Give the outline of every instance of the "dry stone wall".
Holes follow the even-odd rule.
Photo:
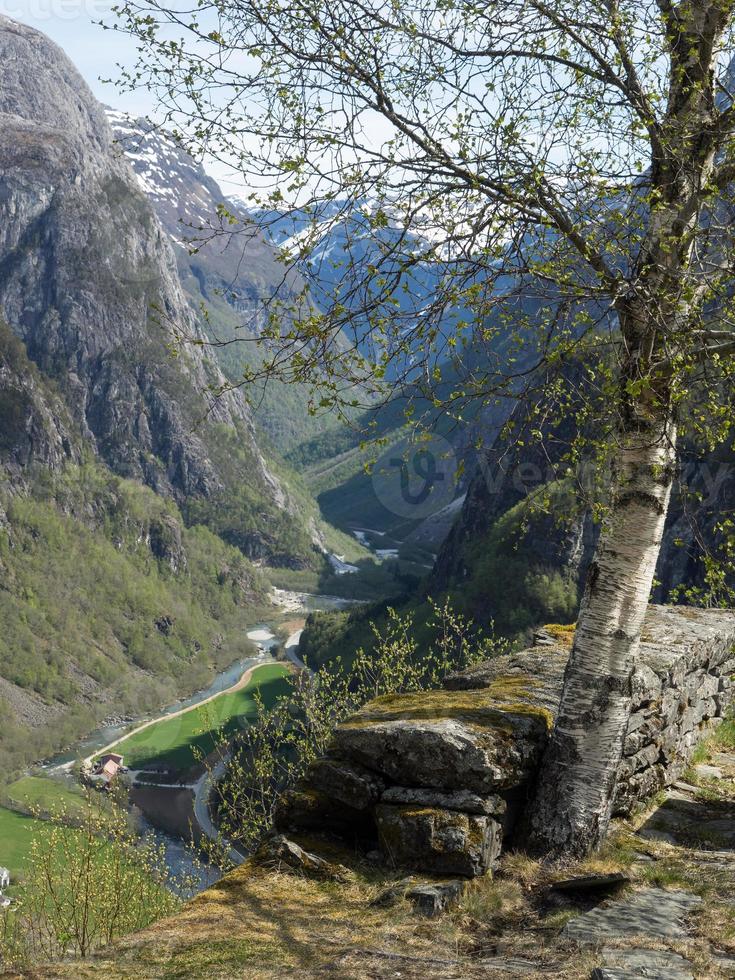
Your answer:
[[[337,729],[327,756],[315,762],[303,783],[287,797],[276,819],[280,830],[331,832],[366,847],[379,846],[387,862],[424,872],[478,876],[492,867],[505,843],[509,843],[544,750],[559,701],[572,635],[568,630],[549,628],[538,632],[533,648],[492,660],[447,678],[443,690],[377,698]],[[706,730],[723,719],[733,703],[735,666],[735,611],[650,605],[645,622],[638,664],[633,680],[633,708],[620,769],[615,813],[628,814],[634,805],[678,778]]]

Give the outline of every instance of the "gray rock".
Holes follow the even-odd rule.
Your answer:
[[[489,815],[501,817],[507,811],[507,801],[498,795],[482,796],[466,791],[459,790],[452,793],[447,793],[435,790],[407,787],[391,786],[382,794],[381,801],[385,803],[410,804],[453,810],[480,815]]]
[[[722,847],[735,845],[735,809],[707,803],[693,797],[688,793],[677,791],[669,791],[666,800],[649,817],[638,833],[650,839],[663,839],[671,843],[697,848],[715,846]]]
[[[554,637],[548,630],[542,628],[536,630],[533,635],[532,642],[533,647],[555,647],[559,646],[558,638]]]
[[[343,882],[348,881],[348,872],[344,867],[334,864],[315,854],[304,849],[293,841],[282,835],[275,835],[266,839],[261,845],[256,855],[256,859],[259,864],[281,870],[285,868],[301,872],[307,876]]]
[[[523,783],[535,768],[547,739],[550,717],[544,709],[516,702],[504,708],[490,692],[484,690],[427,692],[377,698],[336,730],[334,739],[336,754],[376,770],[398,785],[437,789],[445,791],[464,790],[483,796]]]
[[[721,951],[717,950],[713,952],[712,959],[715,965],[725,977],[735,977],[735,956],[729,955]]]
[[[632,696],[636,704],[647,707],[660,698],[662,691],[662,681],[653,668],[644,662],[639,662],[634,671],[632,681]]]
[[[484,874],[490,869],[501,850],[501,825],[489,817],[472,815],[440,809],[380,804],[376,809],[376,821],[383,851],[389,861],[396,866],[437,873],[472,877]]]
[[[693,964],[678,954],[664,950],[629,949],[625,950],[603,948],[603,965],[595,969],[592,974],[592,980],[642,980],[647,977],[656,980],[694,980]]]
[[[684,939],[687,934],[683,920],[703,903],[699,896],[683,891],[668,891],[649,887],[620,900],[607,902],[569,921],[562,932],[565,937],[585,945],[596,945],[609,938],[631,936],[648,936],[658,938]]]
[[[444,682],[445,689],[453,690],[487,689],[501,699],[513,692],[514,696],[528,699],[555,714],[558,706],[564,672],[569,654],[569,648],[559,646],[558,641],[553,648],[531,649],[495,658],[458,673],[449,675]]]
[[[333,758],[322,758],[313,763],[308,774],[308,782],[319,791],[332,799],[357,810],[364,810],[378,802],[385,787],[385,782],[375,773],[358,765]]]
[[[440,914],[459,901],[466,887],[466,881],[457,880],[438,883],[433,883],[421,885],[411,888],[406,893],[406,898],[413,906],[415,911],[423,915],[434,917]]]
[[[699,790],[699,788],[691,784],[681,780],[677,780],[672,785],[672,789],[679,792],[690,795],[695,795]]]
[[[718,767],[705,764],[699,764],[694,767],[694,770],[699,778],[721,780],[723,776],[722,770]]]

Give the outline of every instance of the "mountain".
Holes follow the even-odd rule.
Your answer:
[[[270,586],[253,562],[299,568],[323,566],[322,537],[314,506],[299,487],[291,488],[283,465],[262,450],[251,410],[240,392],[228,390],[222,370],[207,348],[205,327],[182,286],[170,238],[113,137],[106,115],[64,53],[39,32],[0,15],[0,619],[0,763],[4,771],[45,754],[110,716],[148,710],[206,683],[214,669],[233,662],[247,650],[244,625],[260,615]]]
[[[252,208],[239,196],[230,199],[235,208],[243,208],[308,284],[311,298],[317,306],[328,310],[338,304],[353,311],[353,321],[344,327],[350,344],[354,343],[369,363],[378,363],[384,351],[385,338],[366,327],[363,311],[380,295],[379,305],[396,335],[386,343],[395,349],[399,337],[409,330],[443,292],[449,269],[432,251],[431,238],[405,226],[396,209],[374,198],[325,199],[302,208],[297,207],[282,211]],[[385,376],[389,379],[412,374],[412,358],[408,352],[385,364]],[[447,303],[439,322],[451,332],[453,324],[467,316],[469,312],[456,299]],[[365,285],[367,269],[372,269],[369,286]],[[388,296],[384,296],[387,282],[391,284]]]
[[[224,666],[248,651],[243,624],[267,603],[267,583],[242,553],[203,527],[188,528],[175,502],[138,482],[115,475],[91,448],[57,386],[29,359],[25,347],[9,328],[0,323],[0,621],[0,769],[5,777],[24,762],[47,755],[107,718],[151,710],[207,683],[213,669]]]
[[[172,243],[183,287],[194,308],[205,306],[208,315],[203,327],[211,337],[226,341],[241,340],[212,350],[224,372],[233,383],[241,379],[243,364],[254,365],[259,353],[252,342],[263,326],[269,301],[273,294],[293,295],[305,285],[296,271],[287,275],[277,251],[310,226],[310,216],[304,212],[258,216],[268,227],[268,240],[255,230],[252,220],[255,215],[244,200],[226,197],[202,165],[186,153],[166,130],[153,126],[150,122],[108,109],[107,116],[117,145],[132,168]],[[358,419],[354,429],[339,426],[332,418],[310,418],[304,410],[307,393],[301,388],[272,382],[252,400],[255,422],[318,499],[323,519],[349,532],[356,522],[381,532],[374,542],[379,550],[392,550],[415,530],[424,547],[407,546],[407,553],[424,569],[447,530],[444,519],[437,538],[432,522],[399,519],[374,496],[372,478],[363,469],[370,456],[360,449],[361,433]],[[353,221],[343,215],[342,205],[331,203],[320,212],[324,232],[314,262],[321,272],[321,296],[339,281],[338,259],[349,245],[370,248],[365,207],[355,209]],[[377,427],[397,442],[404,420],[399,402],[381,412]],[[433,288],[432,272],[428,267],[421,272],[423,295]],[[217,217],[223,205],[236,222]],[[382,233],[386,239],[398,233],[392,224]],[[365,421],[375,432],[375,419],[366,415]]]
[[[521,634],[544,622],[572,622],[576,617],[587,570],[594,554],[599,528],[580,490],[580,481],[572,479],[558,456],[571,435],[546,428],[543,439],[519,449],[501,439],[480,461],[456,520],[443,543],[424,589],[429,595],[452,594],[466,613],[480,623],[493,622],[502,633]],[[735,504],[735,450],[729,445],[708,453],[686,441],[680,451],[680,470],[672,495],[656,571],[652,601],[713,605],[730,604],[735,584],[727,522]]]
[[[107,116],[117,147],[131,166],[141,190],[145,193],[172,245],[182,287],[193,308],[207,310],[201,325],[209,340],[222,343],[209,349],[231,384],[241,383],[244,368],[258,364],[262,355],[254,342],[267,322],[274,294],[287,301],[303,290],[304,283],[295,272],[287,273],[276,248],[257,231],[245,206],[227,198],[213,177],[179,145],[170,133],[144,119],[107,109]],[[286,453],[297,444],[335,426],[328,416],[312,417],[303,409],[309,393],[302,387],[269,380],[268,385],[250,391],[254,421],[279,453]]]

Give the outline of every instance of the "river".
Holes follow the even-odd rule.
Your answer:
[[[274,617],[247,627],[247,636],[256,646],[259,652],[254,656],[239,659],[217,674],[207,687],[162,709],[154,716],[156,720],[197,705],[233,687],[251,667],[272,661],[274,652],[284,644],[276,635],[288,616],[305,617],[309,612],[342,609],[354,605],[355,601],[338,597],[296,592],[274,588],[272,592],[274,607]],[[50,775],[64,779],[71,779],[71,768],[76,761],[90,757],[151,719],[149,715],[132,720],[100,727],[79,740],[67,749],[45,762],[42,768]],[[166,861],[173,874],[184,875],[197,883],[195,891],[206,887],[220,876],[218,869],[199,865],[186,843],[180,838],[154,827],[143,815],[141,819],[143,831],[154,835],[165,848]],[[289,659],[294,659],[296,630],[289,637]]]

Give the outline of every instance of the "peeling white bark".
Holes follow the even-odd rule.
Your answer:
[[[675,431],[673,423],[625,435],[619,454],[612,503],[590,571],[555,728],[541,768],[537,794],[527,818],[529,842],[534,850],[547,854],[584,854],[601,840],[607,829],[630,709],[631,682],[668,508],[675,458]]]

